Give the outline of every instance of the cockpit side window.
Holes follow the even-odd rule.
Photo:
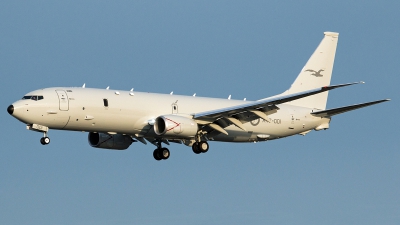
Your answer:
[[[25,96],[21,99],[24,100],[30,99],[35,101],[42,100],[45,98],[42,96]]]

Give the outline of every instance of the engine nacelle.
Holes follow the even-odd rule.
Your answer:
[[[196,122],[192,119],[183,116],[173,115],[164,115],[156,118],[155,121],[154,126],[154,130],[157,135],[168,137],[193,137],[197,134],[198,130],[198,126]]]
[[[116,150],[124,150],[128,148],[132,143],[132,138],[126,135],[118,134],[112,135],[104,133],[98,133],[90,132],[88,135],[88,141],[90,145],[91,146],[97,148],[109,149]]]

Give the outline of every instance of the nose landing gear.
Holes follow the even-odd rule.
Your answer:
[[[28,124],[27,127],[28,130],[30,130],[38,132],[43,132],[43,136],[40,140],[40,142],[42,145],[46,145],[50,143],[50,139],[47,135],[49,128],[46,126],[41,125],[37,124]]]

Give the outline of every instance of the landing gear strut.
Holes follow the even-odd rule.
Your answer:
[[[205,153],[207,152],[209,148],[209,144],[205,141],[199,141],[201,142],[196,142],[192,145],[192,149],[195,154]]]
[[[157,146],[157,150],[156,148],[153,152],[153,156],[157,161],[164,160],[168,159],[170,156],[170,151],[166,148],[161,147],[161,141],[158,141]]]
[[[50,139],[47,135],[47,132],[42,133],[45,135],[40,139],[40,143],[43,145],[46,145],[50,143]]]

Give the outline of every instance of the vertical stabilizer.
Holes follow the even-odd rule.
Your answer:
[[[317,48],[303,68],[294,82],[289,89],[282,94],[290,94],[304,91],[330,85],[331,78],[333,67],[336,50],[338,39],[339,34],[334,32],[324,32],[325,36]],[[326,109],[326,105],[328,96],[328,92],[324,92],[319,94],[307,97],[290,102],[288,104],[305,107],[320,109]]]

